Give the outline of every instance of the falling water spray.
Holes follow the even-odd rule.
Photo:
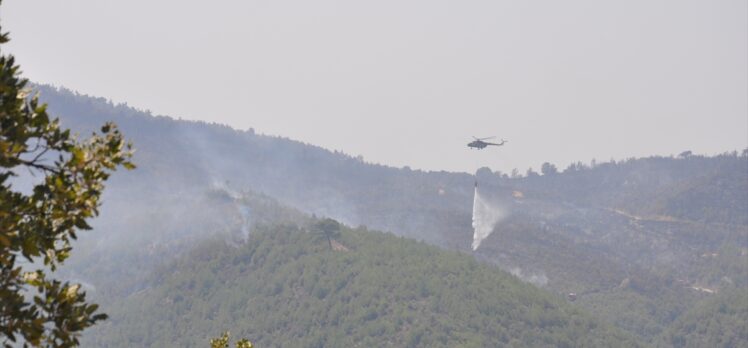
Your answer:
[[[483,240],[493,232],[495,226],[504,215],[501,209],[494,207],[479,194],[478,186],[476,180],[474,195],[472,225],[474,232],[472,247],[473,250],[477,250]]]

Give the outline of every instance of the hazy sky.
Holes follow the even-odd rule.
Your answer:
[[[4,49],[16,55],[26,77],[35,81],[55,84],[170,116],[219,122],[243,129],[284,136],[357,155],[373,162],[423,169],[473,171],[481,165],[504,171],[552,162],[563,168],[570,162],[677,153],[686,150],[709,154],[748,147],[748,0],[545,1],[329,0],[190,1],[122,0],[4,0],[0,14],[3,31],[10,31],[12,40]],[[504,148],[471,151],[465,146],[472,135],[504,138],[510,141]]]

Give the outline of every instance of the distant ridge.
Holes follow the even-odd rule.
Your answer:
[[[261,193],[304,213],[332,217],[351,226],[361,225],[471,254],[480,260],[497,265],[566,298],[569,293],[579,294],[573,304],[595,310],[598,315],[651,343],[689,309],[712,295],[692,288],[696,287],[725,291],[748,287],[748,156],[744,150],[713,156],[686,155],[675,157],[654,157],[593,164],[578,163],[559,171],[549,163],[543,175],[533,172],[512,177],[483,167],[474,175],[464,173],[428,172],[366,163],[358,158],[279,137],[267,136],[219,125],[154,116],[125,106],[47,86],[37,86],[52,115],[60,116],[63,123],[84,135],[105,120],[114,120],[135,144],[138,170],[114,176],[106,192],[102,217],[96,222],[100,230],[118,234],[133,221],[144,221],[143,230],[165,216],[184,214],[191,208],[185,197],[199,196],[219,181],[236,190]],[[476,178],[487,198],[501,204],[509,213],[474,253],[470,251],[473,233],[471,226],[472,193]],[[159,215],[146,202],[157,202]],[[133,215],[121,215],[120,211],[133,211]],[[160,229],[147,232],[159,235]]]

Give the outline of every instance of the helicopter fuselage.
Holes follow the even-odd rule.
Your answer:
[[[505,143],[504,142],[503,140],[502,143],[493,143],[487,142],[480,140],[476,140],[467,144],[468,147],[478,149],[483,149],[487,147],[488,146],[501,146]]]

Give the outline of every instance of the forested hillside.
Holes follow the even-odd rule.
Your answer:
[[[111,320],[95,329],[85,343],[92,346],[124,347],[141,346],[198,346],[216,332],[229,329],[233,334],[250,338],[260,347],[456,347],[633,347],[638,345],[632,338],[596,320],[579,309],[496,268],[480,264],[468,255],[445,251],[410,240],[362,229],[343,229],[333,248],[309,228],[286,225],[267,227],[253,233],[246,245],[232,246],[221,240],[207,241],[177,260],[156,270],[143,290],[130,295],[110,306]]]
[[[741,347],[745,345],[748,334],[748,293],[743,289],[731,289],[706,300],[690,309],[680,318],[664,333],[658,346],[667,347],[673,346],[678,347]]]
[[[97,297],[106,302],[110,298],[125,296],[144,289],[146,280],[155,268],[191,250],[202,241],[212,238],[224,240],[233,245],[245,243],[252,231],[264,226],[282,223],[291,224],[305,224],[311,219],[307,215],[277,203],[274,199],[252,192],[237,192],[221,185],[199,190],[184,192],[183,196],[165,197],[148,201],[144,206],[132,206],[128,207],[112,204],[118,211],[118,219],[99,221],[96,228],[98,233],[82,238],[77,245],[76,254],[70,259],[68,268],[64,269],[74,279],[91,288]]]
[[[63,124],[85,134],[104,121],[114,120],[135,143],[137,171],[115,175],[106,191],[102,216],[93,224],[98,232],[81,240],[67,272],[101,292],[108,291],[97,282],[121,279],[124,285],[115,290],[127,294],[142,290],[154,265],[171,262],[206,238],[221,235],[238,244],[247,234],[244,226],[267,215],[253,212],[252,204],[266,203],[267,211],[282,211],[276,220],[303,221],[305,213],[334,218],[354,227],[361,225],[470,254],[483,262],[494,264],[563,298],[574,292],[577,305],[652,344],[691,307],[731,289],[746,290],[748,277],[748,153],[731,152],[711,157],[688,154],[596,163],[578,163],[560,171],[551,164],[544,165],[542,175],[531,171],[524,175],[509,175],[482,168],[475,175],[464,173],[428,172],[366,163],[363,159],[278,137],[257,134],[253,130],[239,131],[225,126],[157,117],[128,107],[50,87],[37,86],[53,114],[61,117]],[[490,235],[475,252],[471,250],[473,186],[477,179],[479,190],[503,216]]]

